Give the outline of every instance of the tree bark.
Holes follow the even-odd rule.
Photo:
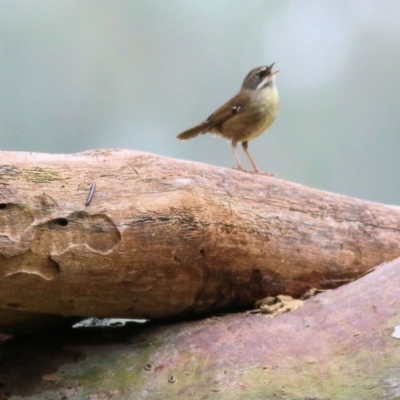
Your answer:
[[[268,176],[257,175],[196,163],[169,159],[141,152],[121,150],[101,150],[69,155],[2,152],[0,171],[0,310],[7,315],[5,324],[0,318],[0,330],[13,330],[13,312],[20,323],[20,312],[73,316],[165,318],[249,307],[258,298],[282,293],[299,296],[312,287],[328,289],[354,279],[375,266],[400,256],[400,210],[383,205],[316,190]],[[93,181],[97,187],[90,205],[84,206]]]

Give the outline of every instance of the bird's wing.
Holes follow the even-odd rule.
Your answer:
[[[221,126],[224,122],[238,114],[244,111],[245,107],[242,101],[235,96],[209,116],[207,120],[198,125],[183,132],[176,137],[181,140],[186,140],[194,137],[201,133],[205,133],[209,131],[214,128],[217,131],[221,132]]]
[[[208,130],[216,126],[221,124],[231,118],[240,113],[244,111],[245,108],[241,101],[235,96],[230,100],[222,106],[216,110],[213,114],[212,113],[204,123]]]

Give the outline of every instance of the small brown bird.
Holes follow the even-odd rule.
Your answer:
[[[244,171],[238,156],[236,146],[240,142],[254,169],[255,174],[260,172],[255,163],[248,150],[248,141],[257,137],[270,126],[276,117],[279,100],[278,92],[275,83],[275,74],[280,71],[272,72],[275,62],[269,66],[264,66],[255,68],[250,71],[244,80],[240,92],[209,116],[207,120],[192,128],[183,132],[177,136],[178,139],[183,140],[189,139],[201,134],[209,132],[230,140],[232,145],[237,164],[237,169]]]

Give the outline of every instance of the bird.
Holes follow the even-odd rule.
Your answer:
[[[195,137],[200,134],[211,133],[224,138],[230,140],[236,161],[238,170],[249,172],[242,167],[237,151],[237,143],[241,143],[244,151],[252,164],[253,172],[258,174],[262,173],[258,168],[248,150],[248,142],[257,137],[267,129],[272,124],[276,117],[279,103],[279,97],[275,81],[275,76],[280,70],[273,72],[272,69],[275,64],[275,62],[270,65],[253,68],[246,76],[239,92],[225,104],[220,107],[203,122],[177,135],[178,140],[186,140]]]

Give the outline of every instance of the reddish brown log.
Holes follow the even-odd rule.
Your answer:
[[[27,398],[50,399],[66,398],[87,399],[214,399],[234,400],[238,399],[343,400],[393,400],[399,398],[400,354],[400,339],[393,333],[400,324],[400,258],[349,284],[305,301],[303,306],[294,311],[272,318],[266,315],[243,313],[167,325],[148,324],[120,329],[92,329],[66,330],[56,335],[46,332],[22,340],[18,337],[12,346],[6,346],[0,364],[0,393]]]
[[[246,307],[261,297],[283,293],[299,296],[311,287],[330,288],[351,280],[380,263],[400,256],[400,211],[386,206],[308,188],[272,177],[256,175],[197,163],[174,160],[135,151],[100,150],[71,155],[58,155],[3,152],[1,156],[0,177],[0,310],[7,310],[8,323],[0,325],[0,329],[12,326],[9,311],[23,311],[75,316],[163,318]],[[84,206],[93,180],[97,188],[89,206]]]

